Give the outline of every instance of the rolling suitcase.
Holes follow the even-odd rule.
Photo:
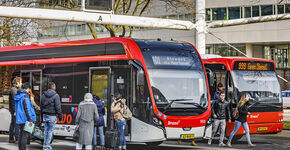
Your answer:
[[[108,149],[113,149],[113,150],[117,148],[118,148],[120,140],[120,134],[118,130],[116,129],[112,129],[110,130],[105,132],[105,148]]]

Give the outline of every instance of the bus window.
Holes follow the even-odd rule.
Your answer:
[[[98,69],[94,69],[90,70],[90,92],[94,95],[98,96],[104,102],[105,106],[106,108],[107,106],[108,98],[107,94],[108,96],[107,90],[108,92],[108,82],[109,76],[108,78],[109,70],[110,69],[104,69],[100,68]]]
[[[145,83],[141,84],[135,84],[136,101],[134,101],[133,106],[133,113],[136,117],[142,121],[149,123],[153,122],[152,121],[153,112],[152,105],[149,93],[149,90],[146,78],[144,75],[144,80],[141,80]],[[137,83],[137,78],[135,78],[135,83]],[[135,76],[137,76],[136,73],[137,72],[134,72]]]

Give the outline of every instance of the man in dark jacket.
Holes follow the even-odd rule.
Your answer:
[[[19,142],[18,144],[19,150],[26,150],[26,145],[28,141],[30,134],[29,132],[24,131],[24,127],[26,122],[35,122],[36,120],[36,116],[35,111],[33,107],[32,103],[30,99],[30,95],[28,93],[29,89],[30,91],[30,87],[29,83],[24,83],[23,85],[23,89],[18,89],[17,93],[14,98],[15,99],[16,117],[16,125],[17,123],[20,127],[20,131]]]
[[[60,99],[59,95],[56,92],[56,87],[55,83],[51,82],[48,85],[49,89],[46,91],[44,93],[41,98],[41,108],[42,116],[44,124],[44,137],[43,150],[51,150],[52,148],[50,144],[51,142],[52,135],[55,125],[57,122],[57,117],[58,117],[60,121],[62,117],[62,113]]]
[[[14,97],[17,92],[18,89],[21,88],[22,84],[22,79],[19,77],[17,77],[13,79],[12,84],[13,84],[11,90],[10,88],[9,99],[9,110],[11,115],[11,119],[9,131],[9,143],[15,143],[13,142],[18,141],[19,131],[19,127],[16,123],[16,119],[15,106],[15,101]]]
[[[212,108],[212,112],[214,120],[212,134],[211,138],[208,141],[208,145],[211,145],[212,141],[212,139],[214,136],[218,128],[220,127],[220,135],[219,146],[226,146],[223,142],[225,132],[226,122],[226,115],[228,115],[228,121],[231,122],[231,118],[229,106],[229,103],[225,101],[225,93],[222,91],[220,94],[220,99],[215,102],[214,103]]]

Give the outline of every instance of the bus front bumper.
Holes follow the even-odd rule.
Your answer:
[[[185,139],[190,138],[188,139],[199,138],[203,138],[205,127],[205,126],[201,127],[197,127],[183,128],[179,128],[165,127],[166,132],[167,136],[167,139]]]
[[[264,134],[277,133],[282,131],[283,127],[283,122],[277,122],[275,123],[260,123],[252,124],[248,123],[250,132],[250,134]],[[226,134],[228,137],[233,130],[234,128],[234,122],[233,124],[229,124],[227,128],[227,134]],[[242,126],[240,128],[235,135],[244,134],[245,134],[245,132]]]

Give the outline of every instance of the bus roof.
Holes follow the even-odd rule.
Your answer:
[[[162,45],[179,44],[183,43],[172,41],[168,42],[155,40],[142,40],[132,39],[120,37],[112,37],[110,38],[105,38],[84,40],[70,41],[50,43],[46,43],[44,44],[40,43],[28,45],[21,46],[17,46],[5,47],[0,48],[0,66],[11,65],[24,65],[33,64],[54,63],[75,62],[100,61],[113,60],[122,59],[120,60],[134,59],[143,60],[141,52],[136,42],[143,42],[152,45]],[[86,49],[83,52],[82,49]],[[98,46],[98,48],[95,47]]]
[[[273,63],[275,72],[276,70],[276,69],[274,61],[265,59],[257,58],[240,57],[223,57],[219,58],[216,58],[202,59],[203,63],[206,64],[221,64],[225,65],[226,69],[228,70],[232,70],[234,69],[234,65],[236,61],[254,62],[264,62]]]

